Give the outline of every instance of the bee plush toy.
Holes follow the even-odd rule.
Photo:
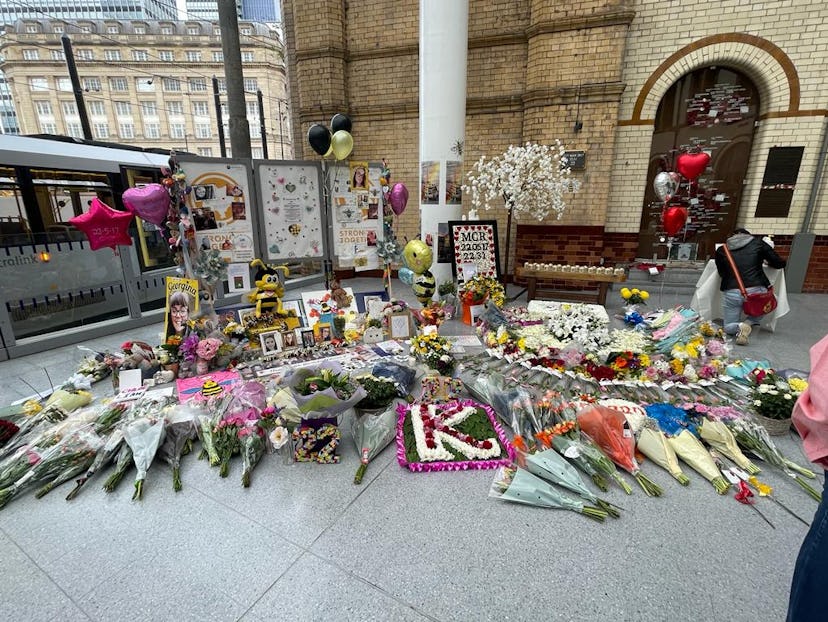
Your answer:
[[[260,317],[263,311],[274,311],[280,315],[286,315],[281,299],[284,294],[284,278],[289,275],[289,268],[284,265],[265,264],[262,260],[257,258],[250,262],[250,266],[259,268],[255,276],[256,289],[248,294],[248,301],[256,303],[256,317]]]

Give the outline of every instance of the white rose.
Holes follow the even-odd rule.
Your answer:
[[[753,404],[755,405],[753,406],[760,406],[762,405],[762,401],[757,399],[758,400],[754,400]]]

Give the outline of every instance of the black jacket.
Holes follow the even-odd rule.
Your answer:
[[[785,268],[786,262],[769,245],[760,239],[749,234],[738,233],[732,236],[726,242],[742,279],[745,288],[760,286],[768,287],[770,283],[763,270],[763,262],[767,261],[770,266],[777,269]],[[722,280],[720,290],[738,289],[738,284],[724,250],[722,246],[715,252],[715,259],[717,270]]]

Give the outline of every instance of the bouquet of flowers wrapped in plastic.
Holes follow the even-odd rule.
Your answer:
[[[124,435],[126,442],[131,449],[133,459],[137,472],[134,485],[135,489],[132,500],[141,500],[143,496],[143,486],[149,468],[156,454],[164,439],[165,430],[164,419],[160,414],[156,416],[147,416],[136,419],[127,425],[124,429]]]
[[[19,474],[15,481],[4,486],[0,491],[0,508],[4,507],[18,494],[32,484],[42,481],[60,478],[67,472],[78,473],[90,465],[103,442],[90,426],[83,426],[64,436],[60,441],[37,456],[37,460],[29,464],[30,468]]]
[[[115,429],[106,437],[104,445],[98,451],[91,465],[88,467],[83,476],[76,480],[76,485],[69,493],[66,498],[67,501],[76,498],[86,483],[98,472],[116,458],[125,443],[123,432],[121,429]]]
[[[173,489],[177,492],[182,489],[180,473],[180,460],[189,442],[196,437],[196,430],[193,410],[198,409],[193,403],[187,403],[169,407],[164,414],[165,420],[165,439],[159,450],[159,456],[171,466],[173,478]]]
[[[504,287],[500,281],[491,277],[480,275],[477,275],[465,281],[462,286],[460,292],[460,298],[465,304],[472,305],[477,305],[489,300],[498,308],[503,307],[506,301],[506,295]]]
[[[599,446],[615,464],[627,471],[637,480],[641,487],[648,496],[660,496],[662,492],[661,488],[644,475],[635,457],[635,439],[629,426],[622,412],[596,404],[578,411],[577,420],[582,432]]]
[[[435,333],[428,334],[418,334],[411,339],[410,352],[415,358],[436,371],[441,375],[449,376],[452,375],[456,362],[453,356],[450,352],[452,346],[449,340]]]

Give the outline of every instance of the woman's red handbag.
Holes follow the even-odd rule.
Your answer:
[[[724,251],[734,273],[740,292],[744,298],[742,309],[747,316],[754,317],[765,315],[776,309],[778,303],[773,291],[772,286],[768,288],[766,292],[754,293],[747,293],[739,272],[725,242]]]

